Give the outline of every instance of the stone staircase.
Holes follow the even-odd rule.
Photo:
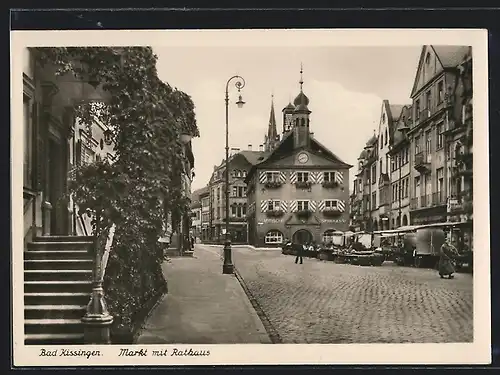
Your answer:
[[[34,242],[29,243],[24,255],[24,310],[25,344],[45,345],[50,344],[56,345],[83,344],[83,326],[81,321],[90,298],[92,274],[92,263],[91,250],[93,238],[88,236],[45,236],[36,238]]]

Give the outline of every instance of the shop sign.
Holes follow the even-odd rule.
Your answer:
[[[274,218],[264,218],[264,223],[269,223],[277,224],[282,223],[282,219]],[[259,225],[262,225],[263,223],[259,223]]]
[[[345,223],[347,222],[346,219],[321,219],[319,220],[323,223]]]
[[[448,198],[447,205],[447,211],[448,213],[456,211],[462,208],[457,198]]]

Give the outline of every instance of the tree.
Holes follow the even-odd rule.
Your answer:
[[[95,213],[93,226],[96,230],[96,220],[100,220],[98,236],[106,234],[113,222],[117,226],[105,278],[106,298],[110,311],[115,317],[115,329],[131,329],[134,321],[134,316],[151,297],[166,285],[161,268],[163,253],[157,241],[160,236],[167,211],[180,215],[190,208],[182,193],[182,187],[178,177],[184,166],[183,146],[180,141],[180,134],[188,134],[194,137],[199,136],[192,99],[187,94],[172,87],[158,78],[156,68],[157,58],[150,47],[36,48],[41,65],[50,64],[57,68],[57,75],[71,74],[95,87],[99,86],[109,94],[109,100],[105,104],[83,103],[75,107],[75,115],[89,128],[97,118],[112,129],[112,138],[117,159],[111,164],[106,160],[79,167],[70,182],[69,191],[81,210],[89,210]]]

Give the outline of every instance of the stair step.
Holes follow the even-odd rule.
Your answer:
[[[24,252],[24,258],[27,259],[80,259],[92,259],[90,254],[88,250],[47,250],[31,249]]]
[[[94,238],[93,236],[77,236],[59,235],[55,235],[53,236],[40,236],[35,238],[35,242],[91,242],[95,239]]]
[[[28,243],[28,250],[81,250],[90,248],[93,244],[93,242],[89,242],[63,241],[37,241]]]
[[[92,270],[83,270],[67,269],[63,270],[53,269],[48,269],[46,270],[24,270],[24,279],[27,281],[82,281],[91,280],[92,276]]]
[[[24,309],[24,317],[26,322],[26,319],[81,319],[85,314],[86,310],[86,306],[82,305],[26,305]]]
[[[84,343],[84,337],[83,333],[52,333],[50,334],[44,333],[40,334],[25,334],[25,345],[30,345],[80,345]]]
[[[25,266],[25,270],[49,270],[53,269],[76,270],[92,270],[92,259],[28,259],[24,261]]]
[[[24,281],[24,293],[54,293],[61,292],[90,293],[92,289],[92,281],[88,280],[70,281],[36,281]]]
[[[28,334],[55,333],[83,333],[83,326],[80,319],[26,319],[24,323],[25,327],[25,333]]]
[[[35,305],[58,304],[72,304],[76,305],[85,304],[89,302],[90,297],[90,293],[77,293],[73,292],[59,293],[24,293],[24,301],[25,305]]]

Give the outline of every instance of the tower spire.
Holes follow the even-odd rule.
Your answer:
[[[303,89],[303,65],[301,61],[300,77],[300,82],[299,80],[300,88],[301,93]]]
[[[273,151],[271,150],[275,148],[274,147],[278,140],[278,135],[277,130],[275,113],[274,106],[274,94],[272,94],[271,97],[271,105],[270,116],[268,125],[268,129],[266,147],[266,151]]]

